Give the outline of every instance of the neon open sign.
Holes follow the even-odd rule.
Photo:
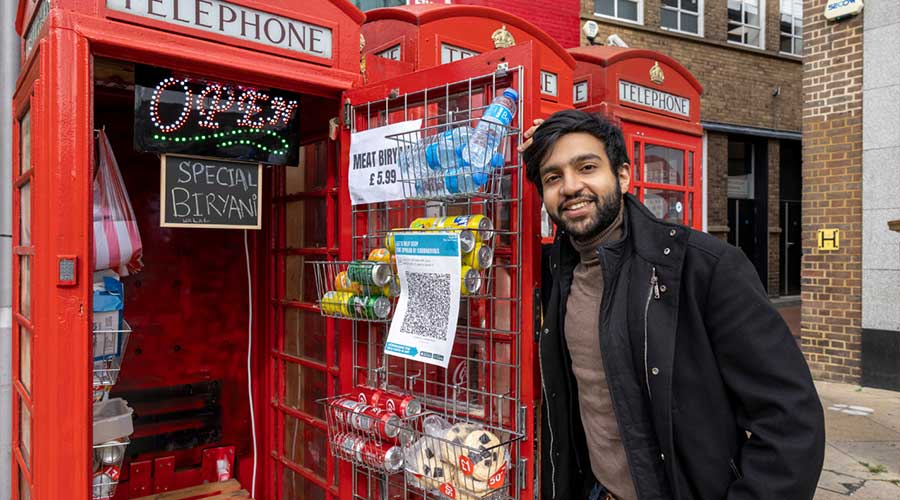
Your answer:
[[[269,89],[263,89],[175,74],[170,71],[137,65],[135,71],[135,110],[134,144],[137,151],[161,153],[177,153],[261,162],[276,165],[296,165],[298,160],[300,95]]]

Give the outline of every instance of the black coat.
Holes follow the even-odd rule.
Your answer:
[[[813,498],[824,457],[824,422],[822,408],[804,359],[786,324],[771,305],[753,266],[739,249],[706,234],[657,220],[635,197],[626,194],[624,239],[599,249],[605,284],[599,333],[604,364],[619,427],[639,499],[714,500],[805,500]],[[577,393],[564,333],[565,307],[574,267],[580,261],[566,234],[560,230],[548,259],[553,281],[539,338],[543,392],[541,492],[543,500],[584,498],[593,480],[579,415]]]

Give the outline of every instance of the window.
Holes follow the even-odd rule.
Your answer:
[[[780,35],[780,52],[798,55],[802,55],[803,50],[802,31],[802,0],[781,0]]]
[[[407,0],[351,0],[351,3],[363,11],[366,11],[379,8],[400,6],[403,5],[407,5]]]
[[[728,0],[728,41],[757,47],[764,48],[762,32],[762,21],[763,17],[762,6],[760,0]]]
[[[701,20],[702,6],[702,0],[662,0],[661,9],[661,27],[665,29],[670,30],[702,35],[702,24]]]
[[[597,15],[615,18],[638,23],[643,23],[643,0],[594,0],[594,10]]]

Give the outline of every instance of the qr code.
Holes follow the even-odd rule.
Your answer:
[[[428,273],[417,273],[411,272],[406,274],[404,286],[410,291],[408,306],[401,325],[401,333],[440,340],[447,340],[447,328],[450,312],[450,274]]]

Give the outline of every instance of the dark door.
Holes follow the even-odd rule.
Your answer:
[[[767,283],[768,254],[767,249],[768,235],[767,190],[767,142],[763,139],[746,136],[729,136],[728,155],[728,193],[729,243],[741,248],[754,265],[762,282]]]
[[[801,168],[802,158],[800,141],[782,140],[780,147],[780,220],[781,234],[779,247],[781,268],[779,290],[782,295],[800,295],[800,285],[802,246],[801,247],[802,228],[801,209],[802,183]]]

